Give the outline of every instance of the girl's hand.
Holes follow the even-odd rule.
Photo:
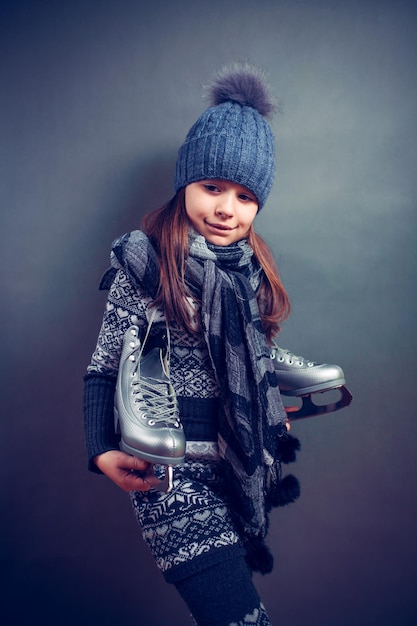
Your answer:
[[[118,486],[124,491],[129,492],[133,490],[140,491],[148,491],[151,486],[146,480],[144,476],[151,464],[148,462],[118,450],[110,450],[95,457],[94,462],[100,470]],[[139,471],[143,476],[138,475]]]

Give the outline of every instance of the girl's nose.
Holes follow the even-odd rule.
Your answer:
[[[232,216],[234,211],[234,201],[233,194],[229,193],[222,193],[218,198],[216,209],[216,214],[224,216]]]

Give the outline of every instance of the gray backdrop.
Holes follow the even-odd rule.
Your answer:
[[[298,423],[292,428],[304,446],[294,471],[303,485],[299,503],[273,513],[269,540],[278,561],[272,575],[255,579],[274,624],[289,626],[410,626],[417,623],[416,578],[416,355],[416,80],[416,12],[407,1],[187,0],[74,0],[67,2],[13,0],[1,3],[1,114],[2,422],[1,448],[3,593],[2,623],[27,625],[33,617],[48,625],[182,626],[189,623],[186,609],[171,587],[165,586],[143,544],[127,496],[107,480],[87,473],[82,426],[82,377],[94,346],[105,299],[97,290],[98,278],[107,266],[110,244],[119,234],[137,227],[143,213],[164,203],[171,195],[176,150],[202,109],[201,86],[221,64],[245,59],[265,68],[284,112],[273,121],[277,139],[278,177],[268,202],[257,221],[258,230],[272,246],[294,306],[279,343],[318,361],[342,364],[355,399],[353,405],[339,413]]]

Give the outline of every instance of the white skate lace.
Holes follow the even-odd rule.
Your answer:
[[[158,423],[164,423],[170,426],[179,427],[179,417],[176,396],[170,388],[170,385],[157,379],[153,379],[148,377],[132,383],[133,389],[134,402],[142,405],[144,409],[143,417],[147,419],[150,426],[154,425]]]
[[[143,405],[145,409],[142,415],[142,417],[148,420],[148,425],[164,424],[178,428],[180,427],[179,413],[176,395],[171,385],[161,380],[150,377],[144,377],[132,382],[133,389],[132,394],[135,403]],[[153,321],[156,315],[156,309],[153,309],[149,322],[146,334],[142,345],[144,346],[148,338]],[[167,360],[169,363],[169,354],[170,338],[169,327],[167,326],[168,347],[167,356]]]
[[[302,356],[296,355],[288,350],[279,347],[275,343],[271,350],[271,358],[281,362],[287,361],[286,362],[291,365],[295,363],[300,366],[305,365],[309,367],[313,367],[316,363],[312,361],[306,359]]]

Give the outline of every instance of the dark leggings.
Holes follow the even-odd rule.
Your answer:
[[[187,605],[197,626],[272,626],[253,583],[251,573],[244,558],[239,556],[216,564],[175,583],[175,586]]]

